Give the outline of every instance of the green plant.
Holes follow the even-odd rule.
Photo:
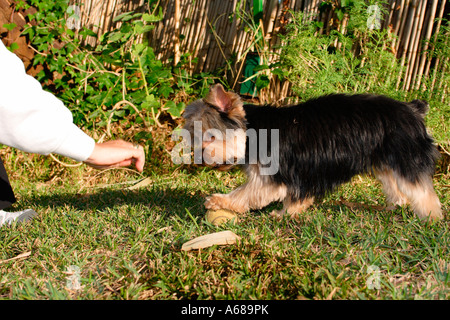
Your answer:
[[[238,1],[235,13],[236,19],[240,20],[241,26],[245,32],[249,33],[252,38],[251,43],[248,47],[242,54],[240,61],[244,68],[248,68],[247,73],[244,71],[242,85],[241,90],[248,94],[259,95],[261,99],[263,94],[262,90],[268,88],[272,78],[276,77],[283,78],[284,74],[278,63],[274,57],[278,55],[273,51],[264,35],[264,27],[261,18],[262,18],[261,3],[258,1],[253,2],[253,14],[249,14],[249,9],[246,1]]]
[[[158,1],[148,0],[148,12],[126,12],[115,17],[113,21],[118,27],[99,36],[91,30],[83,26],[78,30],[69,28],[67,18],[73,15],[68,1],[42,1],[30,0],[20,5],[26,6],[31,5],[37,8],[37,12],[27,17],[36,24],[24,29],[23,34],[28,36],[36,54],[33,63],[42,67],[42,71],[36,76],[46,89],[58,96],[72,111],[75,123],[87,129],[97,130],[106,128],[109,132],[110,124],[119,121],[124,129],[133,125],[149,126],[154,125],[161,126],[160,121],[161,114],[168,114],[174,119],[179,117],[191,95],[203,90],[207,83],[211,81],[206,74],[190,76],[184,71],[186,59],[182,60],[177,66],[167,65],[157,59],[153,49],[147,43],[145,36],[164,15]],[[89,45],[87,40],[91,37],[97,38],[95,47]]]
[[[421,87],[407,91],[400,90],[398,86],[399,77],[404,71],[400,60],[395,55],[392,49],[395,38],[388,30],[378,29],[370,30],[366,25],[369,12],[364,1],[346,1],[346,7],[336,6],[336,1],[323,2],[322,10],[337,10],[336,19],[328,27],[318,20],[307,17],[301,12],[292,12],[292,21],[287,27],[287,33],[283,38],[284,44],[281,48],[280,61],[285,76],[291,84],[294,95],[298,100],[304,100],[324,94],[340,92],[353,93],[370,93],[383,94],[401,100],[425,99],[430,103],[430,109],[427,120],[434,137],[444,150],[448,150],[450,143],[448,128],[449,107],[445,93],[450,83],[448,39],[448,24],[442,23],[440,32],[433,37],[430,47],[430,58],[436,59],[436,68],[430,72],[429,76],[423,78]],[[343,28],[341,19],[346,21]]]
[[[395,55],[389,50],[389,46],[393,39],[387,30],[370,30],[366,27],[367,15],[366,7],[361,5],[360,1],[353,1],[345,7],[339,7],[336,11],[337,18],[348,19],[344,33],[343,27],[332,29],[328,33],[320,33],[320,29],[324,28],[323,23],[305,18],[302,12],[293,13],[293,22],[287,26],[287,33],[284,39],[286,45],[282,47],[281,60],[294,91],[302,100],[325,93],[338,92],[369,92],[388,93],[395,85],[396,78],[391,76],[397,73],[400,67],[396,60]]]

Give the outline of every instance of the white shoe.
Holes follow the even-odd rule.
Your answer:
[[[1,210],[0,211],[0,226],[4,224],[8,224],[11,225],[15,220],[17,223],[21,223],[26,222],[32,220],[33,218],[34,217],[38,215],[38,213],[31,209],[26,209],[26,210],[15,212],[8,212]]]

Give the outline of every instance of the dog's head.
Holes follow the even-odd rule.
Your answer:
[[[209,92],[205,98],[197,100],[187,106],[183,114],[185,121],[184,129],[189,131],[191,139],[191,144],[194,148],[194,152],[201,152],[203,165],[208,165],[223,170],[227,169],[236,164],[245,157],[246,133],[245,135],[246,125],[245,112],[243,107],[243,103],[238,95],[232,92],[226,92],[221,84],[216,84],[210,88]]]

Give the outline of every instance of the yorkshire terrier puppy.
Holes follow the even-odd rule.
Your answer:
[[[333,94],[319,97],[297,105],[283,107],[244,105],[237,94],[225,91],[221,84],[212,86],[206,97],[190,104],[184,111],[185,129],[189,132],[194,149],[194,158],[200,163],[222,169],[241,164],[248,177],[247,182],[228,194],[214,194],[206,199],[205,205],[206,209],[228,209],[240,213],[262,208],[275,201],[282,201],[283,209],[271,213],[277,217],[287,214],[294,218],[313,204],[314,200],[323,196],[338,186],[349,181],[354,175],[372,172],[381,183],[388,202],[400,206],[409,204],[419,218],[437,220],[443,218],[440,202],[433,188],[432,178],[439,153],[425,127],[424,118],[429,106],[424,101],[416,100],[406,103],[383,96],[364,94],[353,95]]]

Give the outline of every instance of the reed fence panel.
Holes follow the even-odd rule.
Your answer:
[[[252,5],[254,0],[159,0],[158,4],[163,9],[164,17],[147,36],[150,45],[155,49],[158,59],[166,63],[177,63],[184,54],[188,54],[190,73],[210,72],[219,68],[225,68],[228,83],[237,91],[242,80],[242,65],[247,55],[254,44],[255,32],[245,20],[253,16]],[[441,18],[450,11],[448,0],[388,0],[387,13],[380,26],[388,30],[398,38],[391,49],[405,67],[405,74],[398,74],[398,90],[419,89],[423,77],[434,77],[433,86],[441,86],[447,91],[447,84],[439,80],[439,74],[447,71],[448,58],[440,59],[431,57],[432,50],[427,43],[438,34],[441,24]],[[322,19],[325,23],[322,33],[330,32],[330,21],[336,13],[319,14],[319,6],[322,0],[264,0],[262,30],[265,39],[266,49],[276,53],[281,43],[279,37],[290,18],[290,11],[302,11],[313,19]],[[81,7],[82,17],[81,23],[100,35],[116,27],[118,22],[113,21],[114,17],[129,11],[145,12],[149,10],[147,0],[78,0],[74,2]],[[271,84],[272,96],[267,98],[276,100],[288,94],[289,87],[276,81]],[[341,32],[345,32],[346,18],[338,27]],[[94,45],[96,40],[92,38],[89,42]]]

